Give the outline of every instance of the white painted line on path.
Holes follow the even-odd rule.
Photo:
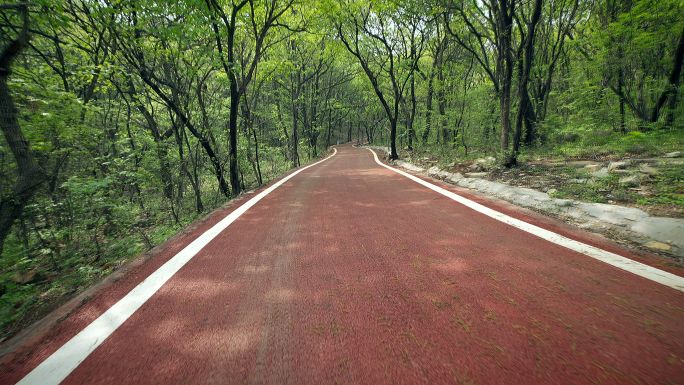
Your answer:
[[[47,385],[58,384],[62,381],[118,328],[148,300],[178,271],[212,240],[243,214],[270,193],[304,170],[319,164],[333,157],[337,152],[336,147],[333,153],[324,159],[300,169],[285,177],[252,198],[239,207],[198,237],[165,263],[104,313],[68,341],[21,380],[16,384],[25,385]]]
[[[599,248],[580,242],[510,216],[473,201],[408,173],[385,164],[380,161],[374,150],[367,149],[372,152],[376,163],[436,192],[480,213],[553,243],[598,260],[618,268],[680,291],[684,292],[684,278],[676,275]]]

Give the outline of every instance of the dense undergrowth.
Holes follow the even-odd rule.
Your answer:
[[[67,300],[113,272],[131,259],[169,239],[190,224],[203,217],[227,201],[218,191],[212,178],[204,180],[206,192],[203,196],[205,212],[196,213],[194,198],[188,193],[174,201],[175,215],[171,215],[170,203],[164,199],[154,199],[156,195],[150,192],[142,205],[139,200],[113,193],[113,181],[107,178],[73,178],[65,182],[60,188],[67,197],[64,204],[55,203],[47,197],[36,201],[26,207],[25,217],[30,219],[19,224],[18,230],[7,237],[0,264],[0,341],[14,334]],[[263,175],[266,182],[289,169],[289,164],[281,159],[274,164],[264,163],[270,169]],[[49,222],[61,219],[63,224]]]

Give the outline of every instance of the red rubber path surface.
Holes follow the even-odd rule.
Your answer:
[[[65,379],[64,384],[643,384],[684,384],[684,294],[543,240],[478,213],[376,164],[368,150],[340,146],[336,156],[295,176],[254,206],[203,249]],[[53,329],[43,340],[20,349],[0,370],[0,384],[16,382],[194,238],[241,203],[237,203],[191,233],[166,246],[164,251],[110,286]],[[631,257],[628,251],[548,219],[507,212],[568,236]],[[501,204],[501,211],[513,209]]]

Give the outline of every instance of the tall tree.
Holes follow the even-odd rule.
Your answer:
[[[422,50],[425,36],[420,28],[411,28],[403,17],[402,8],[392,2],[380,3],[376,10],[371,3],[366,5],[355,2],[340,2],[336,11],[337,14],[333,21],[339,38],[350,53],[358,60],[386,114],[390,124],[390,159],[398,159],[396,144],[399,109],[407,85],[417,67],[420,55],[412,55],[410,45],[404,44],[409,36],[419,41],[414,45]],[[388,77],[390,84],[389,88],[391,97],[386,96],[382,82],[384,76]]]
[[[211,24],[221,65],[229,80],[230,100],[229,116],[227,126],[229,141],[229,166],[231,190],[234,195],[240,194],[241,189],[239,174],[237,139],[238,131],[237,127],[239,108],[242,96],[251,82],[259,60],[269,45],[264,43],[271,28],[278,25],[278,21],[293,4],[294,0],[273,0],[262,2],[256,2],[252,0],[242,0],[236,3],[231,1],[229,5],[224,6],[217,0],[205,0],[210,14]],[[240,68],[236,61],[235,48],[238,20],[243,9],[248,9],[248,17],[240,21],[250,25],[249,31],[253,40],[253,49],[250,54],[249,63],[241,77],[237,72]],[[218,23],[222,23],[225,35],[223,37]]]
[[[11,74],[11,67],[14,61],[28,45],[30,37],[29,32],[29,23],[28,6],[25,2],[17,5],[0,5],[0,11],[11,10],[19,14],[20,26],[17,36],[5,45],[0,53],[0,127],[3,132],[4,138],[12,153],[16,162],[16,177],[11,195],[0,197],[0,253],[2,252],[5,240],[12,225],[21,215],[27,203],[45,180],[45,173],[38,165],[32,153],[28,142],[18,122],[17,111],[7,83],[8,79]]]

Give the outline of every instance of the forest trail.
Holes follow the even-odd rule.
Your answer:
[[[377,164],[370,151],[341,145],[334,156],[295,175],[267,195],[216,236],[167,281],[63,380],[65,384],[431,384],[684,383],[684,293],[619,269],[540,238],[479,213]],[[21,379],[197,237],[232,212],[239,210],[250,194],[188,234],[165,246],[162,252],[105,289],[63,321],[42,340],[19,350],[0,372],[0,383],[13,384]],[[577,240],[632,258],[629,251],[552,221],[472,196],[473,200]],[[36,377],[47,385],[60,377]],[[468,194],[449,186],[440,185],[460,194]]]

